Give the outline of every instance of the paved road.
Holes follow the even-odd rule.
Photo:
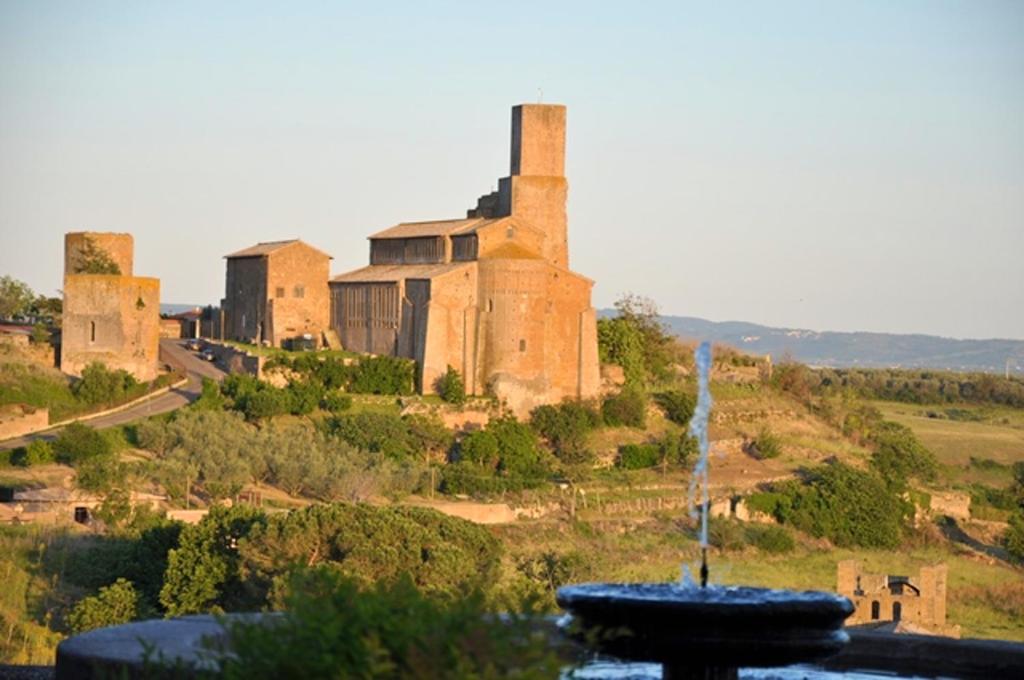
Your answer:
[[[203,376],[219,381],[227,374],[211,363],[199,359],[196,354],[185,349],[183,340],[161,339],[160,344],[162,355],[167,355],[172,363],[178,363],[186,369],[188,378],[187,384],[145,401],[130,408],[110,414],[81,420],[94,428],[101,429],[123,424],[150,416],[175,410],[197,399],[201,391]],[[54,440],[61,430],[59,428],[0,442],[0,450],[10,449],[26,445],[34,439]]]

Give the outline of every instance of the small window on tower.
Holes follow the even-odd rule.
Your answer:
[[[96,342],[96,325],[95,321],[90,321],[90,342]]]
[[[520,339],[519,344],[519,351],[521,352],[525,352],[526,350],[526,340],[524,339]]]
[[[304,298],[304,286],[300,285],[296,285],[294,288],[293,295],[296,298]]]
[[[506,233],[507,239],[511,239],[515,237],[515,228],[513,227],[508,227]]]
[[[494,306],[493,299],[488,299],[487,304],[487,311],[489,312],[493,312],[494,308]]]
[[[275,297],[278,298],[283,298],[285,295],[285,288],[283,287],[277,287],[275,291]]]

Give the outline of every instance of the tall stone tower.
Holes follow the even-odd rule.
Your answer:
[[[125,369],[141,381],[153,380],[157,375],[159,344],[159,279],[133,276],[133,237],[129,234],[90,232],[76,232],[65,235],[65,261],[61,351],[61,371],[78,377],[89,363],[99,362],[111,369]]]

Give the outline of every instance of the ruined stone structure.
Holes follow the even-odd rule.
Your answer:
[[[280,348],[285,342],[308,334],[319,344],[323,332],[328,328],[329,310],[328,283],[331,256],[299,240],[287,240],[258,244],[227,256],[225,297],[222,301],[224,339],[272,345]]]
[[[61,370],[77,377],[89,363],[100,362],[112,369],[125,369],[142,381],[153,380],[157,375],[160,328],[159,313],[159,279],[133,276],[133,237],[129,234],[86,232],[78,232],[65,235],[65,265],[61,347]],[[90,260],[98,255],[103,258],[112,273],[86,273]]]
[[[946,625],[946,612],[947,566],[943,564],[921,568],[917,577],[898,576],[866,573],[861,570],[861,566],[856,560],[848,560],[837,563],[837,592],[849,598],[855,605],[855,613],[847,619],[847,625],[879,623],[911,624],[905,627],[917,632],[959,637],[959,626]]]
[[[370,236],[370,265],[333,278],[330,284],[330,321],[345,349],[415,358],[422,392],[434,392],[437,379],[451,366],[463,374],[468,394],[493,393],[521,414],[536,405],[571,398],[597,397],[600,388],[595,313],[590,301],[592,281],[569,270],[566,204],[568,184],[564,174],[566,107],[540,104],[513,107],[510,175],[499,180],[499,190],[480,198],[464,219],[403,223]]]

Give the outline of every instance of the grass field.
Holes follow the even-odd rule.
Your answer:
[[[882,412],[885,417],[910,427],[925,446],[935,453],[939,461],[945,468],[947,478],[953,483],[970,483],[975,482],[1003,486],[1010,481],[1009,464],[1024,460],[1024,414],[1021,410],[961,405],[934,407],[888,402],[873,402]],[[971,465],[972,457],[978,461],[990,460],[1007,467]],[[970,420],[954,420],[947,416],[949,409],[962,418],[977,418]],[[945,417],[929,417],[928,412]]]

